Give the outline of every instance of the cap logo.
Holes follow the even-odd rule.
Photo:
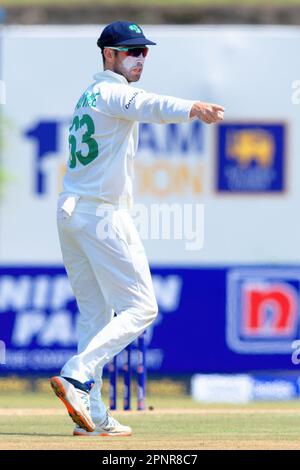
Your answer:
[[[137,33],[142,33],[141,29],[135,24],[133,24],[129,26],[129,29],[136,32]]]

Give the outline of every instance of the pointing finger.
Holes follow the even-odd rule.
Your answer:
[[[223,106],[214,104],[212,106],[215,111],[220,111],[224,112],[225,110],[225,108]]]

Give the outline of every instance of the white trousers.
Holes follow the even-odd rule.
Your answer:
[[[61,374],[83,382],[91,379],[96,382],[91,392],[91,413],[95,424],[103,422],[107,410],[101,398],[102,376],[103,366],[135,339],[155,320],[158,310],[148,263],[144,248],[128,209],[70,196],[61,196],[58,201],[57,222],[63,260],[80,312],[77,328],[78,332],[78,353],[67,362],[62,369]]]

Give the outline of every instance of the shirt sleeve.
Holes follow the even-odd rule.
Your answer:
[[[111,84],[101,87],[100,96],[97,105],[98,110],[115,117],[128,120],[152,123],[174,123],[187,122],[192,120],[189,116],[192,107],[195,101],[187,100],[170,96],[165,96],[147,92],[143,90],[127,85]]]

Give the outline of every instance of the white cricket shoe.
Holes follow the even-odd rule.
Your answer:
[[[87,437],[104,436],[118,437],[125,436],[131,436],[133,430],[128,426],[123,425],[118,422],[115,418],[114,419],[108,411],[107,416],[104,422],[100,426],[96,426],[95,430],[92,432],[88,432],[84,429],[77,425],[73,433],[74,436],[89,436]]]
[[[86,431],[91,432],[95,430],[95,424],[94,424],[90,414],[90,404],[89,393],[77,388],[67,380],[64,377],[58,376],[52,378],[50,382],[53,390],[57,397],[62,401],[66,408],[72,420],[81,428]]]

